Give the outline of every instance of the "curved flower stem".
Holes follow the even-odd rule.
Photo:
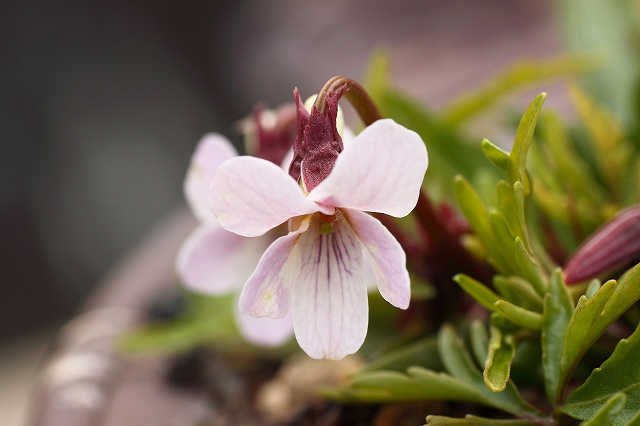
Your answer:
[[[335,95],[344,96],[354,108],[366,126],[371,124],[382,117],[379,112],[373,101],[360,84],[349,78],[341,76],[336,76],[327,81],[319,93],[314,104],[322,114],[326,114],[327,106],[326,97]]]

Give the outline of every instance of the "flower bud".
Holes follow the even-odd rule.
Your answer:
[[[590,279],[608,270],[626,265],[631,262],[640,260],[640,204],[622,211],[610,221],[598,229],[574,254],[564,268],[566,284],[572,284]]]

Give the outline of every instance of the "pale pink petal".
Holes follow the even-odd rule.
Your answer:
[[[288,150],[283,159],[280,165],[280,166],[287,174],[290,167],[290,165],[294,157],[293,147]]]
[[[198,292],[215,295],[227,293],[231,291],[239,291],[250,275],[251,271],[255,268],[262,254],[272,240],[268,237],[248,238],[239,236],[223,229],[215,222],[205,222],[192,232],[180,248],[176,261],[176,267],[178,274],[187,288]]]
[[[210,221],[215,219],[208,206],[208,192],[215,173],[219,165],[225,161],[238,155],[236,150],[230,142],[223,136],[218,134],[211,133],[205,135],[199,142],[191,158],[190,165],[183,186],[184,195],[194,215],[201,221]]]
[[[364,211],[379,212],[399,217],[409,214],[416,204],[419,192],[428,164],[428,154],[420,136],[389,119],[384,119],[375,122],[366,128],[352,141],[345,145],[345,150],[339,155],[331,174],[308,194],[308,199],[327,206],[351,208]]]
[[[292,217],[322,211],[327,214],[333,214],[333,208],[323,208],[306,199],[298,184],[278,166],[268,161],[254,157],[244,156],[230,159],[218,167],[209,192],[209,206],[223,228],[243,236],[258,236]]]
[[[379,291],[385,300],[397,308],[405,309],[410,305],[410,280],[406,265],[406,254],[394,236],[375,218],[365,213],[355,210],[346,210],[344,214],[358,238],[367,250],[374,272]]]
[[[236,323],[242,336],[249,342],[256,345],[268,347],[275,347],[280,346],[290,340],[293,336],[293,327],[292,316],[289,312],[284,318],[273,319],[275,318],[258,318],[240,313],[238,309],[235,310],[236,318]]]
[[[357,351],[361,346],[366,336],[368,323],[368,309],[367,290],[363,279],[362,262],[362,248],[353,231],[345,220],[340,217],[333,223],[333,233],[320,235],[318,220],[312,221],[308,230],[300,236],[299,244],[301,261],[300,272],[293,289],[293,313],[295,334],[301,348],[312,358],[340,359]]]
[[[298,275],[300,268],[299,251],[295,245],[299,237],[299,232],[292,232],[287,235],[279,238],[272,243],[262,256],[257,267],[244,286],[241,293],[239,303],[241,313],[257,317],[283,318],[291,306],[291,288]]]
[[[371,292],[377,289],[377,281],[370,256],[367,249],[362,244],[362,250],[363,254],[362,258],[363,262],[363,278],[365,283],[367,287],[367,293]]]

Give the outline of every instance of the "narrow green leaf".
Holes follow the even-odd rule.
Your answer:
[[[505,262],[500,254],[496,256],[495,251],[498,243],[494,235],[485,203],[481,199],[476,192],[465,178],[461,176],[456,176],[454,184],[455,197],[462,211],[475,233],[486,249],[490,254],[489,260],[497,269],[502,271],[506,269]]]
[[[451,325],[444,325],[440,332],[438,338],[441,359],[445,365],[445,369],[454,377],[474,387],[485,399],[484,404],[496,407],[502,410],[516,415],[526,413],[533,414],[537,411],[524,401],[519,394],[515,386],[511,382],[503,392],[494,393],[485,385],[483,375],[474,365],[470,355],[466,349],[463,343]]]
[[[512,303],[527,309],[538,312],[542,312],[543,308],[543,299],[534,289],[531,283],[522,277],[516,276],[504,277],[496,274],[493,279],[493,285],[501,297],[501,298],[509,301]]]
[[[588,300],[584,295],[579,300],[575,311],[567,328],[561,362],[561,376],[566,380],[573,371],[578,361],[610,324],[640,299],[640,263],[624,275],[618,284],[613,280],[606,283]]]
[[[607,401],[622,393],[626,394],[626,403],[618,416],[612,424],[617,425],[625,425],[640,412],[640,324],[629,338],[620,341],[612,354],[600,367],[595,369],[587,380],[567,398],[566,404],[562,407],[562,411],[576,418],[584,420],[591,418],[594,414],[607,405]]]
[[[594,296],[601,287],[601,282],[597,279],[593,279],[589,284],[584,294],[587,299],[589,299]]]
[[[493,394],[482,384],[479,372],[476,380],[469,382],[453,377],[445,373],[438,373],[419,367],[411,367],[406,374],[387,371],[375,371],[360,375],[351,380],[348,387],[335,387],[322,389],[321,394],[325,397],[344,402],[388,403],[393,402],[432,400],[456,401],[474,403],[488,406],[503,410],[516,415],[525,413],[530,416],[537,414],[534,410],[512,393]]]
[[[490,311],[495,311],[494,303],[500,299],[500,297],[485,285],[482,283],[464,274],[458,274],[453,277],[453,279],[464,291],[470,295],[479,303]]]
[[[565,349],[562,355],[562,369],[563,373],[570,374],[578,361],[586,351],[593,343],[601,333],[600,329],[602,321],[599,321],[602,312],[607,302],[615,290],[617,284],[615,280],[611,280],[606,283],[588,300],[584,295],[580,297],[577,304],[576,309],[567,328],[567,333],[565,339]]]
[[[541,330],[543,321],[541,313],[531,311],[515,305],[505,300],[499,300],[494,303],[495,310],[511,321],[525,328],[536,331]]]
[[[481,147],[484,154],[492,163],[503,170],[507,171],[509,167],[509,153],[505,151],[491,142],[486,138],[481,142]]]
[[[542,361],[545,379],[545,388],[548,399],[551,404],[555,404],[561,396],[561,386],[564,386],[565,380],[562,376],[561,363],[564,347],[566,330],[573,313],[573,304],[565,287],[560,270],[555,270],[551,277],[549,291],[544,300],[544,305],[542,331]]]
[[[603,331],[613,320],[615,320],[640,299],[640,264],[638,264],[624,274],[618,283],[613,294],[606,304],[604,309],[601,314],[603,323],[601,326]]]
[[[520,236],[522,239],[522,230],[519,221],[519,210],[521,210],[523,206],[518,201],[515,196],[512,185],[510,185],[506,180],[500,180],[496,186],[496,191],[498,206],[499,209],[505,218],[514,236]]]
[[[515,236],[512,232],[504,216],[498,211],[490,211],[489,218],[489,222],[495,238],[497,245],[491,247],[493,256],[497,263],[501,265],[500,272],[504,275],[518,275],[517,265],[514,258],[514,253],[511,249]]]
[[[405,373],[386,371],[377,371],[359,375],[352,380],[347,388],[331,388],[323,390],[323,395],[346,402],[356,402],[383,403],[405,401],[432,400],[452,400],[484,404],[484,398],[474,387],[462,381],[444,373],[438,373],[419,367],[413,367]]]
[[[488,353],[488,336],[485,325],[481,320],[475,320],[471,323],[470,330],[470,339],[472,351],[479,366],[483,366],[485,365]]]
[[[526,161],[528,150],[531,144],[536,125],[537,119],[543,104],[546,97],[546,93],[541,93],[534,98],[522,117],[518,126],[514,143],[510,156],[511,163],[508,171],[509,181],[512,184],[518,181],[523,182],[527,179],[525,170],[526,166]]]
[[[593,415],[587,420],[581,423],[581,426],[608,426],[614,424],[615,420],[626,404],[627,398],[624,393],[617,393],[607,400]]]
[[[483,374],[484,384],[493,392],[502,392],[506,387],[510,377],[511,365],[515,356],[515,345],[510,335],[503,335],[502,330],[492,324],[487,357]]]
[[[354,377],[374,371],[382,371],[382,370],[403,372],[411,366],[419,366],[437,371],[442,371],[443,367],[438,354],[437,339],[434,337],[428,337],[412,343],[404,345],[383,355],[369,363],[355,374]]]
[[[538,295],[543,296],[547,291],[547,287],[546,278],[544,274],[534,258],[530,255],[521,239],[518,236],[514,241],[514,253],[516,262],[521,272],[521,276],[529,282],[534,288]]]
[[[536,421],[530,420],[506,419],[495,419],[483,418],[471,415],[467,415],[462,419],[434,415],[430,415],[426,417],[427,425],[440,426],[440,425],[455,426],[490,426],[494,425],[499,426],[536,426],[540,424]]]

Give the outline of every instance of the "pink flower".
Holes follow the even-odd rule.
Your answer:
[[[244,286],[240,298],[240,311],[256,317],[282,318],[292,309],[295,335],[302,349],[313,358],[339,359],[358,350],[365,339],[368,323],[367,287],[365,282],[363,256],[367,256],[371,262],[380,294],[392,305],[406,310],[410,301],[410,286],[405,254],[396,239],[378,220],[364,212],[377,212],[399,217],[409,214],[416,204],[428,161],[425,145],[417,134],[388,119],[376,121],[348,143],[338,156],[330,173],[307,194],[298,182],[273,163],[258,158],[246,156],[233,158],[218,166],[209,194],[209,206],[222,227],[236,234],[248,237],[260,236],[288,220],[290,232],[274,241],[263,254],[257,267]]]
[[[239,294],[242,287],[257,264],[263,251],[282,233],[272,232],[260,238],[245,238],[227,231],[220,227],[207,205],[207,196],[211,182],[218,166],[225,161],[237,156],[237,151],[226,138],[218,134],[207,134],[200,141],[191,159],[191,163],[184,184],[184,191],[186,199],[193,213],[201,222],[180,248],[176,262],[176,269],[186,287],[197,292],[213,295],[221,295],[234,292]],[[241,314],[236,308],[236,322],[241,333],[249,342],[264,346],[277,346],[289,340],[293,333],[293,329],[290,316],[281,319],[257,318]]]

